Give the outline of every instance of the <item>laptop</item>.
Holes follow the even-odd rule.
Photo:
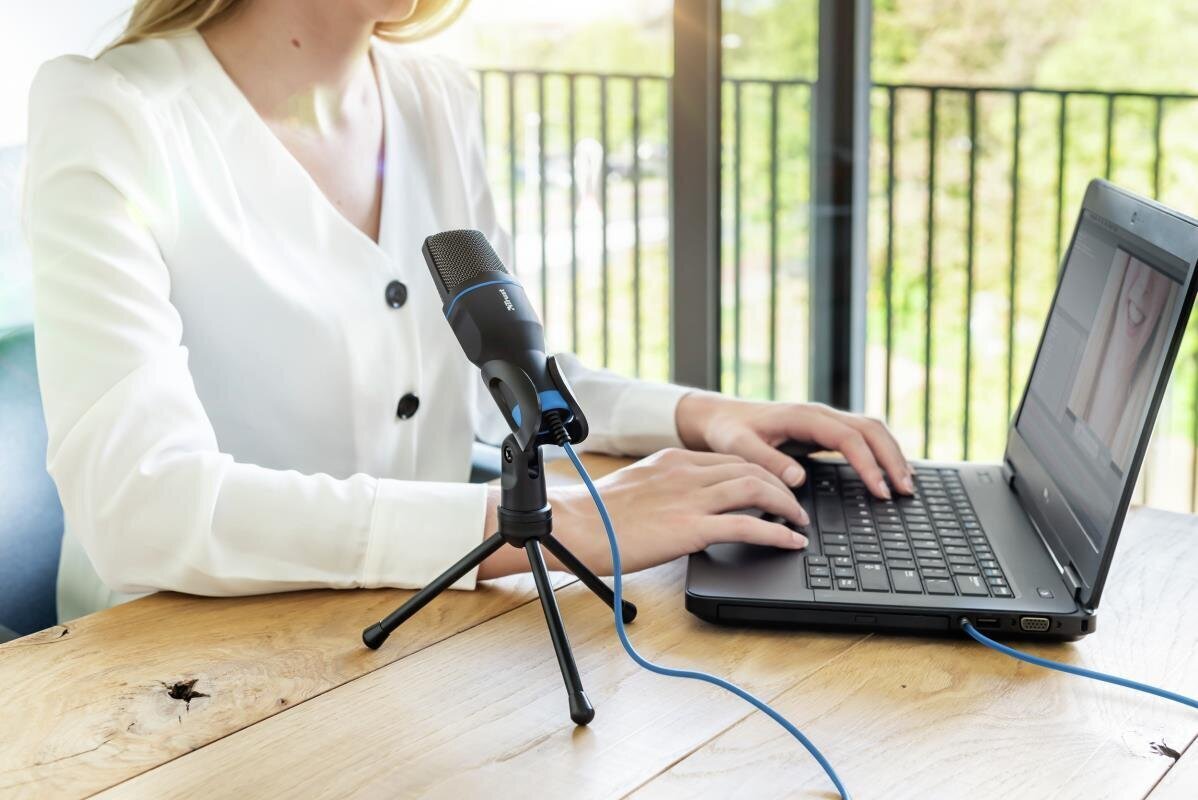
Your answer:
[[[1098,604],[1154,422],[1193,305],[1198,254],[1198,222],[1098,179],[1087,188],[1028,381],[1010,428],[1002,464],[914,462],[916,495],[884,501],[872,496],[844,460],[806,458],[807,479],[796,494],[811,516],[808,548],[797,552],[735,543],[718,544],[689,557],[685,607],[703,619],[722,624],[753,624],[928,633],[953,631],[964,614],[984,633],[1074,639],[1095,631]]]

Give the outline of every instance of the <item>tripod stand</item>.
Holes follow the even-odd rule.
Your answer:
[[[502,445],[502,495],[498,512],[499,530],[382,620],[363,631],[363,643],[376,650],[393,631],[438,595],[505,544],[525,550],[568,695],[571,720],[584,726],[594,718],[594,710],[583,689],[544,560],[542,545],[585,585],[609,606],[614,607],[614,592],[561,543],[552,533],[552,522],[539,450],[546,436],[533,436],[525,448],[520,447],[516,435],[509,434]],[[636,607],[625,600],[621,609],[624,623],[631,622],[636,615]],[[562,437],[566,434],[556,410],[545,414]]]

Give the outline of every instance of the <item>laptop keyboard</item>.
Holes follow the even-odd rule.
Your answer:
[[[892,501],[872,497],[851,466],[813,463],[810,474],[815,502],[814,511],[820,535],[820,553],[805,556],[808,588],[852,593],[879,592],[1007,598],[1014,596],[968,498],[958,471],[951,468],[915,467],[915,496],[896,495]]]

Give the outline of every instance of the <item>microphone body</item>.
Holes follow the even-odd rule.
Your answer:
[[[541,418],[543,411],[562,410],[564,422],[571,417],[582,426],[571,433],[585,435],[585,421],[555,360],[547,356],[543,327],[521,283],[507,271],[483,234],[474,230],[452,230],[426,237],[422,251],[441,298],[445,315],[467,358],[482,370],[487,386],[523,447],[548,430]]]

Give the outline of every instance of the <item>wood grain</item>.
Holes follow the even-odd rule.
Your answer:
[[[82,796],[110,786],[102,797],[443,797],[524,795],[586,797],[835,797],[822,773],[806,753],[769,720],[713,686],[652,676],[628,660],[614,636],[609,610],[574,582],[556,592],[597,719],[585,730],[569,723],[559,671],[528,578],[516,576],[474,593],[453,593],[417,616],[377,654],[357,645],[359,628],[391,608],[406,592],[316,592],[225,600],[160,595],[123,606],[0,648],[0,715],[19,722],[20,737],[0,739],[0,796]],[[1198,798],[1198,715],[1175,704],[1015,662],[969,641],[720,628],[698,621],[682,608],[683,561],[629,577],[627,593],[641,610],[630,636],[648,658],[727,676],[777,705],[814,739],[837,766],[856,798]],[[1030,646],[1033,652],[1198,694],[1198,633],[1183,615],[1198,602],[1198,518],[1139,510],[1128,523],[1095,634],[1079,643]],[[165,684],[194,679],[204,698],[172,700]],[[627,462],[587,456],[597,475]],[[550,465],[555,481],[569,480],[569,463]]]
[[[4,720],[0,754],[0,797],[78,797],[88,795],[198,748],[535,599],[532,577],[525,575],[493,581],[474,592],[454,592],[427,607],[376,653],[360,645],[360,629],[387,613],[412,593],[398,590],[352,591],[315,591],[244,598],[204,598],[162,592],[0,646],[0,714]],[[590,470],[602,475],[627,461],[592,455],[586,457]],[[193,680],[191,701],[171,697],[171,688]],[[559,483],[570,476],[568,464],[550,467]],[[572,579],[556,573],[556,586]]]
[[[846,657],[802,680],[776,698],[777,707],[810,736],[834,764],[856,798],[1144,798],[1173,762],[1161,744],[1190,742],[1198,732],[1198,715],[1186,708],[1131,691],[1023,664],[967,641],[916,640],[874,636]],[[1198,605],[1198,538],[1193,517],[1141,510],[1129,522],[1100,613],[1097,633],[1077,643],[1027,646],[1034,653],[1167,686],[1190,695],[1198,694],[1198,630],[1184,624],[1183,611]],[[819,797],[831,788],[818,766],[769,720],[755,714],[676,764],[636,792],[636,797]],[[1190,784],[1186,798],[1198,797],[1198,784]]]
[[[103,798],[235,797],[251,790],[265,796],[455,798],[481,796],[609,797],[630,791],[752,711],[746,704],[709,685],[654,676],[625,657],[614,635],[610,612],[577,583],[557,592],[586,690],[597,710],[589,728],[575,728],[568,718],[565,694],[539,609],[529,605],[460,634],[295,708],[111,789]],[[680,561],[629,577],[626,589],[640,611],[629,633],[646,657],[707,670],[742,681],[748,689],[772,696],[827,664],[844,662],[862,636],[718,629],[690,616],[680,604],[685,562]]]

